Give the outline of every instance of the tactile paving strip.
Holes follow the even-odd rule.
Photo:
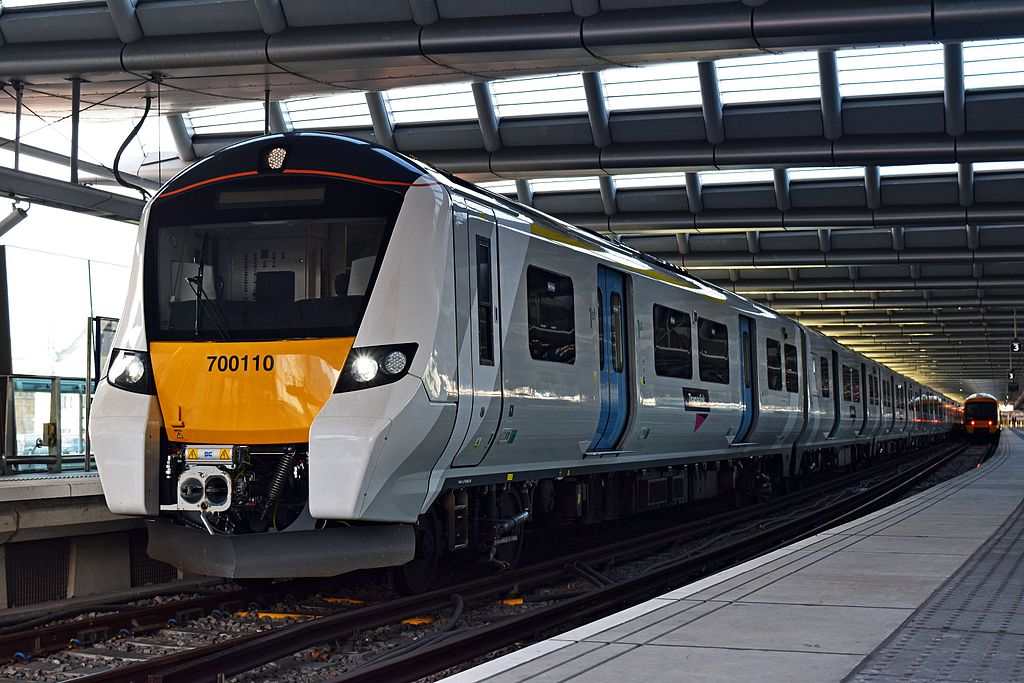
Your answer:
[[[878,649],[863,662],[846,680],[867,683],[882,681],[1024,681],[1024,504],[1022,504],[990,539]]]

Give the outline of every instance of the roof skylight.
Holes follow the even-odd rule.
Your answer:
[[[609,110],[620,110],[679,107],[699,105],[701,101],[699,81],[695,62],[676,62],[633,68],[619,68],[606,70],[601,73]]]
[[[723,104],[818,98],[820,93],[817,57],[815,53],[796,53],[762,55],[718,60],[716,64],[721,96]]]
[[[190,122],[196,134],[257,133],[261,133],[264,129],[265,116],[263,103],[247,101],[198,110],[189,113]]]
[[[965,88],[969,89],[1014,86],[1024,85],[1024,39],[1008,39],[1004,40],[976,41],[963,43]]]
[[[477,116],[471,85],[467,82],[397,88],[386,91],[385,97],[395,124],[462,120],[475,120]]]
[[[578,191],[593,191],[599,189],[599,182],[596,176],[588,177],[572,177],[544,178],[531,180],[531,187],[535,193],[569,192]]]
[[[333,95],[294,99],[284,102],[285,109],[295,129],[346,128],[370,127],[372,124],[364,93],[360,92],[345,92]]]
[[[499,117],[509,117],[586,112],[586,99],[581,73],[571,73],[503,79],[492,82],[491,87]]]
[[[726,170],[719,170],[703,171],[698,174],[703,185],[714,185],[736,183],[773,182],[774,176],[772,169],[728,169]]]
[[[685,187],[685,174],[681,172],[665,172],[660,173],[632,174],[612,176],[618,189],[636,189],[666,187]]]
[[[943,90],[943,46],[936,44],[863,49],[851,49],[836,51],[841,96],[879,95],[939,91]]]

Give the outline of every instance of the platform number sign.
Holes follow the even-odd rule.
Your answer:
[[[1018,339],[1013,339],[1011,342],[1011,353],[1020,353],[1022,349],[1022,342]]]

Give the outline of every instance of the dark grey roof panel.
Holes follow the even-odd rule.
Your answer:
[[[938,94],[912,97],[884,98],[844,98],[842,111],[843,131],[846,135],[872,134],[883,132],[888,134],[909,133],[943,133],[945,129],[945,119],[942,96]]]
[[[790,184],[790,199],[792,207],[801,208],[820,208],[838,206],[864,206],[866,200],[863,181],[797,181]]]
[[[906,228],[904,232],[904,242],[907,249],[923,248],[966,249],[966,229],[962,226],[954,226],[952,227],[916,227]]]
[[[643,8],[668,7],[676,7],[705,4],[711,4],[715,3],[726,4],[733,0],[599,0],[600,9],[605,11],[614,10],[629,10]]]
[[[136,7],[136,14],[146,36],[187,35],[241,31],[261,31],[261,25],[253,3],[249,0],[224,0],[214,3],[191,0],[141,0]]]
[[[817,251],[819,246],[817,237],[814,233],[794,232],[774,232],[766,231],[759,234],[759,238],[761,251],[787,250],[812,250]]]
[[[968,265],[938,264],[923,264],[920,269],[922,277],[952,277],[959,278],[972,276],[972,267]]]
[[[675,235],[658,235],[656,236],[650,236],[631,238],[627,238],[624,242],[632,247],[648,253],[663,253],[677,251],[677,241]]]
[[[979,245],[982,247],[997,247],[1020,246],[1024,243],[1024,228],[1017,226],[986,226],[979,231]]]
[[[891,178],[883,179],[881,190],[883,205],[891,206],[916,205],[955,204],[958,200],[958,192],[956,179],[947,177],[906,180],[902,178]]]
[[[1024,128],[1024,124],[1019,117],[1009,117],[1004,114],[1009,110],[1020,111],[1024,106],[1024,94],[1017,90],[1007,90],[1005,91],[992,91],[968,92],[966,98],[966,121],[968,130],[1020,130]]]
[[[483,146],[483,142],[479,124],[475,121],[425,125],[415,124],[395,126],[394,135],[397,146],[405,152],[415,155],[421,151],[434,150],[470,149]]]
[[[703,192],[704,209],[740,209],[763,208],[776,208],[775,188],[758,183],[742,186],[705,186]]]
[[[534,205],[539,210],[557,215],[575,211],[585,211],[599,213],[604,210],[599,196],[595,193],[536,193],[534,197]]]
[[[409,0],[374,0],[370,2],[363,0],[334,0],[327,2],[320,0],[280,0],[288,25],[296,27],[385,22],[412,21],[412,15]]]
[[[611,112],[610,125],[613,142],[621,143],[629,143],[659,141],[706,141],[706,135],[702,112],[698,107],[682,110],[654,110],[639,112]]]
[[[1018,262],[1010,263],[988,262],[983,265],[984,275],[997,276],[1019,276],[1021,272],[1021,264]]]
[[[633,189],[627,190],[619,190],[617,194],[617,204],[620,211],[628,212],[637,211],[689,211],[685,187],[673,187],[648,190]]]
[[[516,0],[512,2],[505,0],[474,0],[470,3],[463,0],[436,0],[438,12],[442,19],[457,19],[473,17],[482,17],[505,14],[511,15],[557,13],[559,12],[571,13],[573,9],[571,0]]]
[[[889,230],[883,229],[871,229],[867,230],[854,229],[850,230],[834,230],[831,234],[831,241],[833,250],[842,250],[891,249],[891,234]]]
[[[53,41],[67,41],[67,36],[72,35],[81,40],[117,39],[117,33],[105,4],[80,6],[58,10],[41,8],[28,11],[4,11],[0,19],[0,29],[8,43],[39,43]]]
[[[747,243],[744,234],[710,234],[702,234],[692,235],[690,239],[690,248],[692,253],[711,252],[734,251],[747,251]]]
[[[1024,197],[1024,173],[1017,172],[1005,173],[996,173],[976,173],[974,191],[975,201],[982,203],[991,202],[1006,202],[1021,201]]]
[[[502,143],[507,146],[529,146],[552,145],[593,145],[593,137],[588,119],[585,115],[568,117],[546,117],[506,119],[501,123],[500,134]]]
[[[910,275],[908,266],[902,265],[863,265],[858,267],[858,280],[868,280],[874,278],[904,278]],[[839,276],[844,276],[849,277],[849,271]]]
[[[819,100],[810,100],[801,102],[770,106],[760,105],[732,105],[724,107],[724,121],[726,136],[731,139],[777,137],[806,137],[810,136],[819,137],[823,135],[822,117]]]

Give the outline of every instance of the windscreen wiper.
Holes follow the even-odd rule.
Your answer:
[[[198,338],[202,326],[203,312],[207,313],[212,324],[224,340],[228,338],[226,330],[218,321],[214,311],[209,308],[208,302],[204,300],[205,292],[203,284],[208,236],[208,232],[204,232],[200,253],[197,263],[198,267],[196,275],[186,279],[195,293],[196,306],[195,311],[194,335]]]

